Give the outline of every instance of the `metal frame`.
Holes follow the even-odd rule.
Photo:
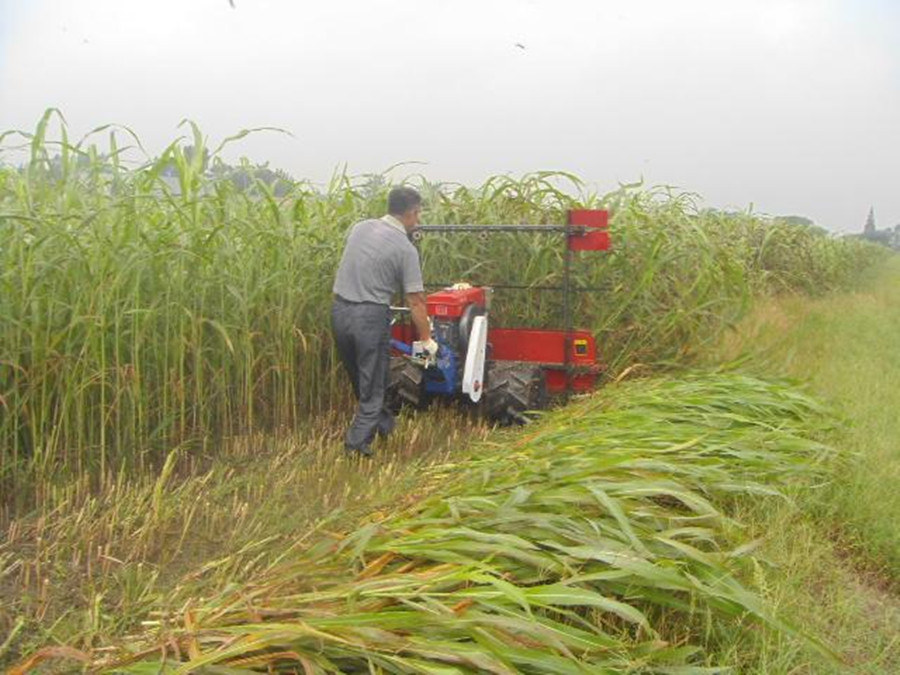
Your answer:
[[[463,232],[528,232],[574,234],[582,235],[594,228],[584,225],[573,224],[561,225],[539,225],[505,224],[490,225],[476,224],[445,224],[441,225],[420,225],[411,230],[414,239],[417,232],[446,232],[450,233]]]
[[[572,224],[568,222],[564,225],[534,225],[508,224],[486,225],[477,224],[445,225],[419,225],[410,234],[415,244],[424,233],[501,233],[515,232],[564,234],[565,250],[562,286],[541,286],[517,287],[521,289],[563,291],[564,355],[563,369],[566,375],[566,384],[565,395],[567,399],[573,393],[572,384],[573,369],[571,362],[572,335],[573,331],[570,295],[573,291],[596,290],[587,288],[572,288],[571,282],[572,250],[569,243],[572,237],[585,235],[589,230],[596,229],[585,225]],[[514,286],[490,285],[494,288],[517,288]]]

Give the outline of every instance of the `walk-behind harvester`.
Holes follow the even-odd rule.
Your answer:
[[[488,419],[502,424],[525,423],[528,412],[545,408],[551,395],[570,395],[591,390],[600,371],[594,337],[589,331],[573,329],[571,294],[581,290],[572,286],[571,277],[573,252],[609,250],[608,211],[598,210],[570,210],[566,225],[427,225],[418,227],[413,236],[419,238],[431,232],[450,233],[494,233],[498,232],[555,233],[563,235],[565,246],[562,286],[553,287],[533,287],[528,290],[556,291],[562,295],[563,330],[493,327],[489,322],[493,287],[472,287],[462,282],[427,295],[427,310],[439,348],[436,357],[430,360],[418,351],[414,327],[408,322],[395,322],[392,328],[390,375],[387,403],[395,409],[405,406],[422,409],[432,398],[465,398],[481,406]]]

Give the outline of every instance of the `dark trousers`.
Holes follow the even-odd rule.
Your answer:
[[[336,297],[332,309],[332,327],[338,353],[351,382],[358,403],[355,416],[345,436],[345,447],[352,449],[363,449],[368,447],[377,432],[386,436],[393,430],[395,423],[393,415],[385,406],[385,394],[388,382],[390,351],[390,311],[388,306],[372,303],[352,303]]]

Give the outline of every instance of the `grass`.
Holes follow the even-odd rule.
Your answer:
[[[778,297],[764,303],[708,357],[712,361],[739,359],[743,370],[761,375],[789,375],[805,382],[809,390],[832,401],[845,422],[827,437],[829,442],[846,450],[847,458],[830,483],[813,492],[798,496],[794,505],[748,509],[741,519],[755,532],[767,536],[763,554],[772,562],[760,581],[769,591],[770,601],[826,641],[846,659],[840,667],[822,663],[789,637],[747,645],[746,636],[734,635],[734,642],[749,648],[747,672],[888,673],[900,671],[900,570],[896,516],[900,511],[900,499],[895,488],[900,462],[897,409],[900,366],[896,355],[900,310],[896,300],[900,279],[900,261],[896,258],[870,272],[857,290],[812,301],[802,297]]]
[[[900,512],[900,493],[894,487],[900,478],[900,416],[896,415],[900,407],[900,354],[896,340],[900,330],[900,307],[895,300],[900,283],[900,261],[893,257],[888,264],[870,272],[860,290],[818,301],[798,297],[777,299],[760,310],[747,325],[735,334],[716,357],[727,359],[741,355],[748,371],[763,374],[786,374],[806,382],[817,394],[835,403],[846,422],[838,441],[857,458],[842,474],[838,489],[828,492],[818,505],[823,517],[842,524],[844,545],[863,550],[894,576],[900,576],[900,534],[893,518]]]
[[[43,645],[63,643],[87,650],[136,627],[149,610],[182,606],[187,599],[255,578],[282,557],[304,546],[313,532],[344,529],[381,510],[406,504],[429,487],[419,477],[425,466],[446,462],[452,450],[487,433],[487,429],[449,409],[433,409],[427,417],[402,418],[390,442],[379,445],[377,461],[366,463],[348,462],[342,453],[341,429],[349,421],[345,413],[325,416],[293,435],[235,437],[203,458],[175,452],[168,470],[155,477],[121,475],[118,482],[92,489],[84,480],[62,487],[54,512],[13,519],[0,544],[0,633],[11,638],[0,652],[0,665]]]
[[[194,670],[208,664],[328,672],[373,668],[378,672],[620,672],[701,672],[677,667],[715,665],[718,622],[737,620],[797,636],[804,633],[775,615],[740,580],[752,578],[754,543],[737,539],[736,525],[729,517],[734,505],[749,496],[777,494],[776,488],[821,473],[832,455],[828,448],[805,437],[828,421],[814,401],[787,388],[738,375],[702,375],[621,386],[549,415],[523,436],[501,438],[471,447],[464,460],[429,471],[435,486],[427,498],[345,535],[325,535],[244,585],[231,585],[174,613],[162,613],[150,643],[131,642],[124,649],[139,656],[105,656],[100,667],[134,672]],[[148,650],[158,657],[162,647],[166,666],[144,664]]]
[[[900,605],[893,582],[860,553],[848,550],[835,533],[834,524],[818,518],[802,498],[788,504],[770,502],[763,505],[747,506],[734,516],[745,525],[745,536],[759,539],[762,543],[757,553],[762,562],[755,576],[753,587],[763,595],[768,606],[794,624],[801,625],[841,657],[837,662],[826,659],[794,636],[770,632],[765,635],[739,627],[723,630],[724,660],[742,673],[771,674],[843,675],[848,673],[882,675],[897,672],[900,665]]]
[[[893,260],[853,293],[831,296],[820,301],[782,297],[763,304],[729,339],[714,360],[740,358],[745,371],[801,375],[811,388],[829,396],[845,410],[846,424],[823,435],[847,452],[842,461],[828,467],[815,488],[788,489],[793,500],[728,500],[731,517],[743,527],[722,533],[733,544],[759,542],[745,577],[759,593],[767,610],[815,635],[840,657],[833,660],[792,631],[751,630],[744,615],[731,626],[720,618],[707,625],[706,658],[751,673],[890,673],[900,665],[900,601],[897,597],[890,536],[892,489],[879,480],[895,468],[898,458],[891,425],[895,423],[891,398],[882,395],[897,375],[876,346],[890,347],[897,314],[895,291],[900,278],[897,262]],[[508,494],[503,482],[460,480],[465,489],[479,493],[472,511],[461,509],[467,498],[448,500],[441,513],[426,511],[425,528],[434,526],[437,539],[418,533],[415,516],[387,529],[387,547],[371,540],[372,528],[361,529],[360,577],[367,580],[399,560],[433,559],[442,564],[460,564],[480,546],[463,543],[475,537],[478,514],[490,514],[488,522],[503,529],[500,506],[482,494]],[[658,394],[624,389],[625,409],[604,408],[603,420],[574,412],[578,422],[560,431],[551,426],[523,443],[550,441],[556,470],[561,446],[583,458],[584,449],[569,438],[602,438],[596,449],[615,447],[634,422],[644,465],[652,454],[654,433],[670,433],[672,426],[657,418],[653,424],[644,416],[662,403],[674,408],[692,403],[687,390]],[[230,611],[220,597],[197,611],[199,618],[181,639],[196,639],[207,660],[236,658],[246,646],[241,635],[253,636],[253,647],[285,648],[285,634],[268,630],[239,607]],[[268,579],[253,589],[289,616],[315,616],[321,594],[287,593],[288,608],[278,600],[285,584]],[[642,661],[629,652],[624,634],[618,632],[619,651],[591,664],[595,668],[651,670],[669,661],[653,663],[654,650],[638,643]],[[335,663],[350,664],[359,657],[387,670],[424,667],[401,659],[380,661],[376,648],[362,647],[357,652],[338,649]],[[743,415],[758,413],[761,407],[733,382],[724,387]],[[216,620],[230,623],[236,616],[239,626],[225,633],[237,641],[232,652],[217,652]],[[673,638],[666,630],[692,623],[656,613],[656,636]],[[368,595],[351,581],[333,596],[351,595],[364,604]],[[254,664],[286,658],[286,652],[256,652]],[[705,390],[702,399],[705,422],[715,424],[714,408]],[[469,611],[472,592],[464,598],[439,594],[439,602],[455,600]],[[455,541],[451,536],[460,518],[466,523],[465,540]],[[475,594],[475,602],[488,603],[488,612],[498,611],[492,597]],[[644,608],[647,601],[632,590],[628,605]],[[466,636],[459,614],[453,613],[457,640]],[[289,651],[302,653],[303,637],[298,635],[289,643]],[[518,521],[510,533],[528,539],[528,528]],[[782,466],[776,474],[762,472],[765,487],[784,473]],[[431,597],[416,578],[414,598]],[[669,462],[666,475],[680,475],[677,462]],[[510,565],[510,561],[490,555],[490,565]],[[700,483],[714,493],[714,484],[705,473]],[[503,543],[507,552],[523,544],[511,540]],[[465,652],[460,663],[470,665],[476,656]],[[484,607],[479,605],[474,622],[484,621]],[[431,640],[437,624],[425,622]],[[559,666],[542,661],[543,673]],[[518,486],[534,483],[517,477],[512,482]],[[204,612],[213,615],[212,625],[204,625]],[[704,632],[695,625],[688,633],[694,637]],[[490,477],[499,468],[488,459]],[[748,489],[746,473],[736,482]],[[616,390],[605,390],[604,395],[616,400]],[[478,581],[467,577],[463,582],[467,588]],[[379,603],[393,596],[376,593]],[[589,471],[586,476],[604,476],[603,471]],[[683,651],[678,655],[697,657],[698,653]],[[666,659],[673,656],[658,644]],[[888,500],[887,508],[872,508]],[[428,656],[441,661],[439,651]]]
[[[33,133],[1,135],[0,145],[24,138],[29,157],[21,168],[0,162],[0,586],[0,659],[9,662],[43,644],[63,643],[90,651],[135,628],[151,609],[174,622],[195,621],[190,606],[270,575],[314,540],[376,521],[449,485],[449,476],[426,468],[468,454],[469,441],[483,439],[488,430],[450,413],[408,419],[377,465],[350,466],[338,460],[335,447],[348,397],[325,330],[330,280],[344,230],[357,219],[383,213],[387,178],[337,176],[326,189],[290,180],[282,196],[260,181],[241,186],[222,172],[214,151],[210,167],[203,164],[204,136],[188,124],[193,150],[180,138],[160,156],[129,165],[117,139],[137,137],[114,129],[114,153],[105,156],[88,140],[70,142],[61,123],[57,143],[47,131],[58,114],[49,110]],[[817,294],[845,286],[882,254],[878,249],[748,213],[721,213],[700,209],[695,196],[631,185],[606,195],[587,194],[576,177],[540,172],[517,179],[498,176],[475,188],[418,182],[428,201],[427,222],[562,222],[570,206],[612,208],[614,252],[577,260],[576,282],[604,289],[581,296],[577,316],[598,335],[610,377],[643,366],[673,366],[705,352],[766,293],[801,293],[797,309]],[[706,589],[694,589],[710,612],[689,612],[684,624],[652,609],[652,631],[612,619],[620,663],[634,663],[639,645],[647,659],[782,666],[832,667],[809,643],[786,632],[753,629],[730,636],[721,626],[744,612],[722,612]],[[874,469],[891,468],[890,424],[882,419],[871,428],[880,451],[852,466],[841,489],[805,502],[811,511],[777,510],[782,522],[827,523],[839,542],[828,555],[878,560],[877,575],[894,565],[891,527],[871,495],[897,505],[888,489],[868,490]],[[427,277],[444,281],[556,283],[561,269],[558,240],[497,234],[484,238],[429,237],[421,248]],[[828,613],[805,612],[819,596],[790,592],[765,566],[720,560],[723,549],[747,540],[724,519],[715,534],[713,562],[818,628]],[[744,362],[761,373],[806,372],[814,365],[826,374],[834,364],[801,353],[807,343],[829,354],[823,330],[854,333],[833,316],[791,344],[772,335],[771,349]],[[509,323],[557,323],[558,304],[553,296],[509,293],[496,301],[496,318]],[[709,466],[676,475],[688,486],[718,513],[749,514],[750,527],[765,535],[767,521],[739,499],[710,496],[699,480]],[[862,607],[834,617],[850,636],[861,637],[867,663],[893,663],[889,635],[859,630]],[[637,541],[653,533],[655,508],[676,507],[663,498],[640,502],[609,526],[631,527]],[[788,534],[767,544],[807,580]],[[849,373],[836,374],[820,379],[825,396],[851,385]],[[855,602],[851,590],[839,590],[838,566],[825,589],[848,608]],[[741,463],[757,481],[781,479],[763,464]],[[874,420],[893,404],[885,383],[885,407],[849,408]],[[682,548],[674,567],[706,569]],[[769,606],[752,605],[749,616],[775,622]],[[864,293],[840,307],[849,316],[868,295]],[[891,304],[887,294],[873,303],[873,312]],[[851,449],[869,453],[860,434]],[[669,638],[672,654],[653,640]],[[846,347],[856,360],[872,355]],[[735,340],[733,357],[748,344]]]
[[[195,125],[184,125],[191,138],[175,140],[158,158],[143,157],[133,133],[109,127],[111,154],[99,151],[95,136],[71,142],[59,112],[50,109],[33,132],[3,133],[0,142],[0,431],[0,489],[13,513],[54,510],[58,484],[85,475],[96,485],[115,483],[120,472],[155,475],[175,446],[197,453],[230,436],[295,427],[336,406],[344,392],[327,328],[330,285],[344,233],[356,219],[383,214],[389,181],[381,175],[355,178],[339,175],[324,189],[302,182],[282,182],[283,194],[258,179],[245,185],[232,179],[213,150],[206,165],[207,141]],[[791,289],[816,292],[843,284],[880,253],[877,248],[747,213],[726,214],[701,209],[692,195],[626,187],[603,196],[587,192],[577,177],[539,172],[517,179],[497,176],[474,188],[418,182],[427,199],[426,222],[564,222],[566,209],[580,206],[612,208],[613,253],[578,255],[575,282],[603,290],[580,294],[575,311],[582,326],[595,332],[612,375],[635,363],[673,362],[714,342],[721,330],[744,314],[753,296],[764,291]],[[562,249],[558,238],[494,234],[485,239],[429,237],[422,248],[426,278],[439,281],[512,282],[529,286],[560,282]],[[510,293],[497,296],[495,318],[506,323],[559,324],[560,302],[554,294]],[[23,166],[13,168],[7,149],[20,140],[28,152]]]

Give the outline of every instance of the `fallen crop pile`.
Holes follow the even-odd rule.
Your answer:
[[[735,500],[776,495],[779,487],[812,479],[834,454],[814,439],[831,422],[819,404],[790,386],[732,374],[699,374],[676,380],[661,379],[621,385],[548,415],[525,434],[474,447],[466,460],[439,468],[430,478],[432,489],[407,510],[344,535],[332,534],[251,585],[225,591],[155,618],[146,634],[94,657],[97,669],[132,673],[191,672],[208,665],[229,673],[260,669],[281,672],[489,673],[716,672],[715,631],[725,623],[740,621],[763,630],[798,632],[770,610],[748,581],[757,559],[729,514]]]

